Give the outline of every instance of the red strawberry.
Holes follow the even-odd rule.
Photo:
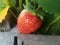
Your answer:
[[[36,15],[35,15],[28,10],[25,9],[23,10],[22,11],[18,18],[17,23],[18,32],[21,33],[25,34],[29,34],[36,31],[41,25],[42,23],[41,19]]]

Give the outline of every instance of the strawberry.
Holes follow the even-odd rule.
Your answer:
[[[22,11],[19,16],[17,20],[17,24],[18,32],[21,33],[25,34],[29,34],[36,31],[41,25],[42,23],[42,21],[39,16],[35,15],[35,13],[33,13],[26,9],[22,10]]]

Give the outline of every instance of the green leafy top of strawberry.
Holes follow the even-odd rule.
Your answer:
[[[34,2],[32,6],[31,2],[29,2],[28,5],[24,5],[23,3],[24,9],[30,10],[29,11],[34,15],[36,15],[40,17],[41,19],[42,21],[43,19],[43,14],[41,14],[40,10],[41,10],[39,6],[36,8],[34,4]]]

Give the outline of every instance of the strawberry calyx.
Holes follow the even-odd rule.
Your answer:
[[[27,10],[35,16],[35,15],[40,17],[41,20],[43,20],[43,15],[39,13],[38,14],[38,9],[37,12],[35,8],[34,10],[34,8],[30,3],[27,5],[22,5],[25,7],[23,8]]]
[[[26,9],[24,10],[28,10],[33,16],[38,16],[40,19],[41,20],[43,21],[43,15],[37,13],[35,10]]]

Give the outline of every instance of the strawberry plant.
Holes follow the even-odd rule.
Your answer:
[[[56,35],[57,34],[57,35],[60,35],[60,0],[13,0],[11,1],[11,0],[4,0],[4,1],[0,0],[0,15],[2,15],[1,12],[3,13],[2,10],[4,10],[7,7],[9,6],[9,8],[8,8],[10,12],[12,12],[13,15],[17,20],[16,22],[17,22],[17,25],[19,25],[17,26],[21,32],[20,28],[22,26],[18,27],[20,25],[21,22],[18,21],[22,21],[23,19],[27,19],[24,17],[22,20],[20,20],[20,16],[21,16],[21,14],[20,13],[22,13],[21,11],[24,11],[24,9],[26,9],[26,11],[28,11],[29,12],[29,14],[32,13],[31,15],[33,15],[34,14],[34,16],[37,15],[39,17],[41,22],[43,23],[41,25],[39,24],[40,26],[35,31],[32,32],[40,33],[40,34],[51,34],[51,35]],[[7,13],[6,14],[8,13],[7,10],[6,10]],[[18,18],[17,18],[17,15],[18,15]],[[24,14],[22,14],[23,16]],[[2,21],[0,21],[1,23]],[[22,22],[24,24],[24,22]],[[21,28],[23,30],[23,28]],[[31,18],[34,19],[34,18]],[[37,23],[34,23],[37,24]],[[33,13],[33,12],[35,12]],[[7,2],[7,3],[6,3]],[[8,4],[8,5],[7,4]],[[25,13],[25,12],[24,12]],[[29,15],[28,15],[29,16]],[[2,19],[1,19],[2,20]],[[42,21],[41,21],[42,20]],[[26,21],[27,22],[27,21]],[[33,22],[32,22],[33,23]]]
[[[37,32],[39,32],[41,34],[60,34],[60,30],[59,32],[60,28],[59,29],[60,25],[60,22],[59,24],[60,21],[59,22],[60,19],[60,6],[59,5],[60,1],[58,0],[37,0],[39,1],[35,0],[31,0],[29,1],[30,5],[30,7],[28,4],[28,7],[25,7],[31,10],[33,10],[37,12],[35,13],[39,13],[38,14],[43,16],[43,18],[44,18],[41,26],[40,29],[37,30]],[[34,2],[36,3],[33,3],[31,6],[31,2]],[[27,1],[26,5],[28,3]],[[37,4],[39,5],[36,5]],[[37,7],[36,8],[36,6],[37,6]],[[37,10],[38,11],[36,11],[36,10]]]

